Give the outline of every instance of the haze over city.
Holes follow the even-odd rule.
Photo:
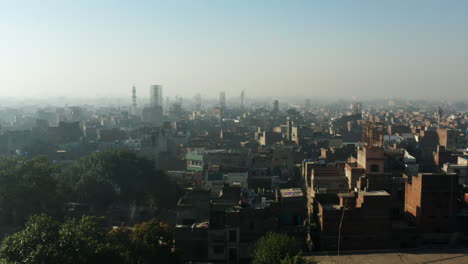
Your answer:
[[[306,94],[312,97],[381,97],[466,99],[468,80],[468,35],[466,31],[468,23],[468,1],[201,1],[62,1],[46,0],[41,1],[0,1],[0,30],[2,38],[0,45],[0,96],[37,98],[58,97],[129,97],[131,87],[135,84],[144,98],[150,85],[161,84],[165,86],[165,96],[192,96],[197,93],[215,97],[223,89],[228,96],[239,96],[241,89],[249,96],[301,96]]]
[[[325,264],[335,263],[360,264],[468,263],[468,1],[396,0],[165,0],[40,0],[0,1],[0,264]]]

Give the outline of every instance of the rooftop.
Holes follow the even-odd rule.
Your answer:
[[[300,197],[305,196],[300,188],[290,188],[288,189],[281,189],[280,192],[282,197]]]
[[[362,195],[365,196],[390,196],[390,194],[388,192],[384,191],[364,191],[359,193]]]
[[[338,193],[337,195],[340,197],[344,198],[347,197],[355,197],[355,193]]]

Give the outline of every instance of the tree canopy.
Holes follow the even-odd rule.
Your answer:
[[[15,225],[22,225],[30,215],[37,213],[46,213],[54,215],[58,214],[63,207],[56,191],[58,183],[55,176],[59,171],[57,167],[53,165],[43,157],[37,157],[32,159],[20,158],[4,158],[0,159],[0,221],[2,224]]]
[[[134,152],[123,150],[107,150],[109,151],[98,152],[91,155],[80,160],[70,167],[65,170],[62,175],[63,187],[66,193],[70,194],[70,200],[89,203],[97,207],[105,207],[114,201],[125,201],[146,202],[151,201],[159,206],[166,206],[175,204],[178,193],[176,185],[170,182],[167,176],[161,171],[157,170],[153,160],[138,156]]]
[[[98,210],[104,211],[113,203],[145,205],[155,209],[162,207],[171,208],[175,205],[179,196],[179,191],[177,185],[169,180],[166,174],[156,168],[153,160],[139,156],[133,152],[124,150],[110,150],[96,153],[83,158],[68,166],[62,167],[53,164],[44,157],[37,157],[30,159],[21,157],[13,158],[0,158],[0,224],[6,225],[19,226],[23,225],[30,215],[44,213],[53,216],[63,216],[65,206],[67,202],[76,202],[85,203]]]
[[[154,219],[131,228],[119,228],[111,231],[101,226],[95,217],[86,216],[67,219],[63,222],[58,221],[42,213],[31,217],[27,223],[25,229],[5,238],[0,247],[0,263],[56,264],[91,264],[114,263],[119,264],[178,263],[177,255],[172,252],[173,233],[170,226]]]
[[[259,239],[256,244],[254,252],[253,261],[254,264],[300,264],[305,263],[303,259],[300,254],[300,251],[294,238],[292,238],[284,234],[274,233],[268,233]]]

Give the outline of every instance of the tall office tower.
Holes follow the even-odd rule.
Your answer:
[[[353,115],[362,114],[362,104],[360,103],[353,103],[351,109],[352,107],[352,111]]]
[[[150,88],[150,106],[153,107],[161,107],[163,106],[162,87],[161,85],[152,85]]]
[[[241,93],[240,100],[241,101],[240,104],[241,104],[240,106],[242,110],[244,107],[244,105],[245,93],[243,89]]]
[[[137,109],[136,96],[136,90],[135,86],[133,86],[132,93],[132,114],[136,114]]]
[[[201,96],[200,94],[196,94],[194,99],[195,101],[195,111],[201,111]]]
[[[274,100],[273,105],[273,113],[275,113],[275,114],[279,112],[279,102],[278,100]]]
[[[226,107],[226,100],[225,93],[224,91],[220,93],[220,107],[221,109],[225,109]]]

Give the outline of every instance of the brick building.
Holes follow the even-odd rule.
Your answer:
[[[374,191],[372,192],[366,192],[346,193],[338,194],[339,200],[339,204],[322,203],[318,200],[318,205],[315,214],[315,218],[318,228],[317,233],[313,235],[314,244],[317,249],[326,251],[338,249],[338,239],[340,234],[340,250],[380,249],[391,248],[391,222],[390,205],[391,203],[390,194],[384,191]],[[340,233],[340,224],[342,218],[341,231]]]
[[[420,173],[417,175],[407,178],[405,198],[405,213],[410,223],[415,225],[420,233],[450,233],[456,231],[456,221],[455,216],[457,209],[458,177],[456,174],[434,173]]]

